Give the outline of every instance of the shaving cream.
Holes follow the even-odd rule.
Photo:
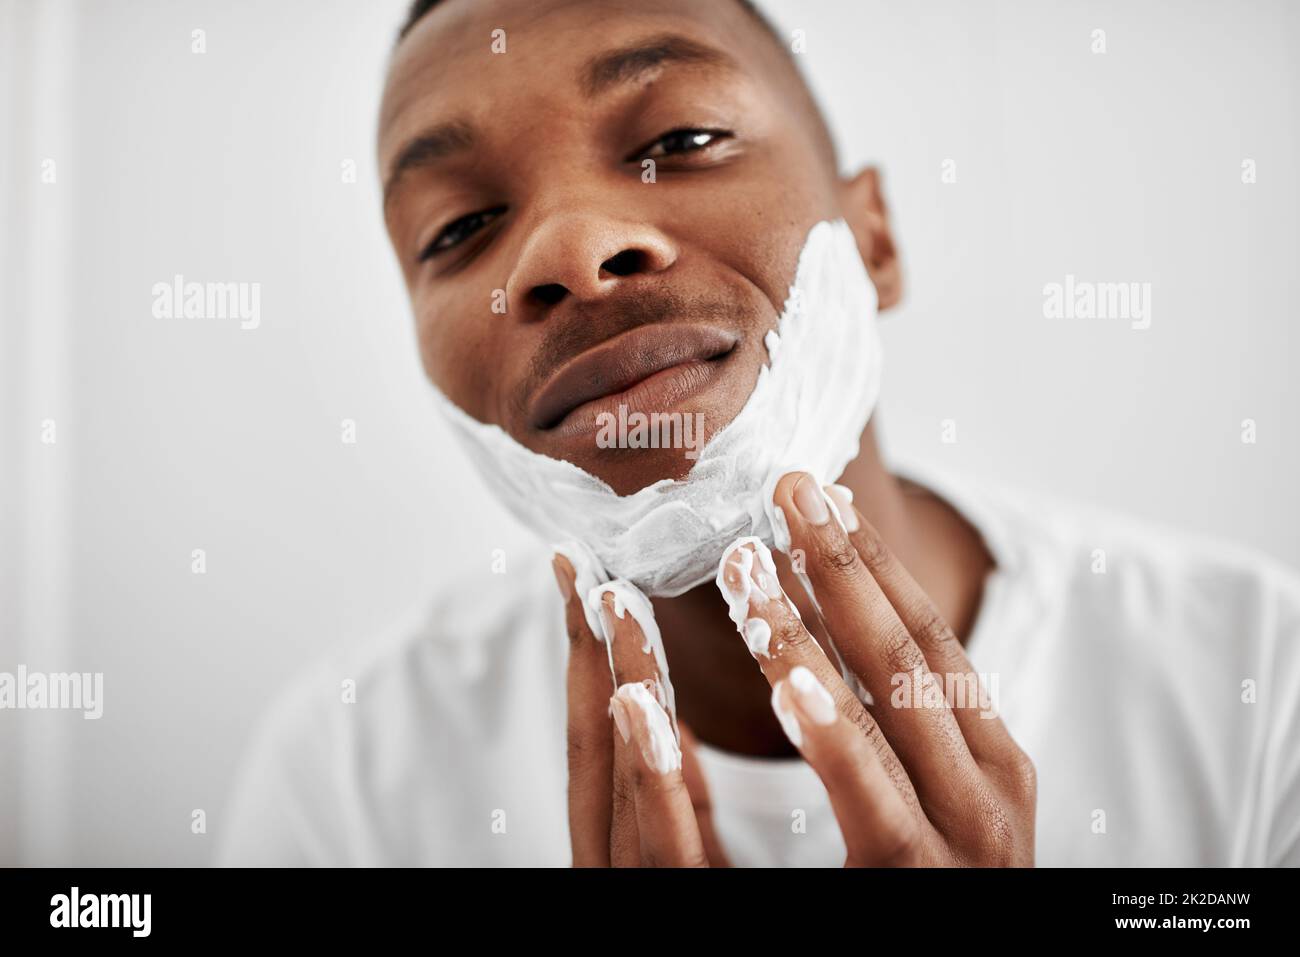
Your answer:
[[[771,600],[781,601],[798,618],[800,614],[797,606],[787,598],[780,584],[774,560],[768,547],[759,539],[751,536],[742,538],[732,543],[724,553],[718,567],[715,583],[728,605],[728,613],[754,658],[770,657],[771,627],[765,619],[748,617],[751,604],[761,609]],[[737,578],[735,582],[727,580],[732,574]]]
[[[619,496],[607,483],[569,462],[531,452],[498,426],[479,423],[435,389],[436,399],[488,485],[518,519],[549,540],[581,543],[588,588],[579,580],[579,594],[612,578],[625,578],[649,596],[675,597],[713,578],[725,547],[744,535],[775,543],[780,534],[770,498],[781,475],[798,468],[811,473],[820,485],[836,480],[858,453],[860,438],[879,394],[882,354],[876,322],[877,295],[865,269],[853,233],[843,220],[821,222],[812,227],[800,255],[793,283],[777,325],[765,338],[769,362],[760,369],[753,391],[736,417],[711,437],[685,479],[663,479],[627,496]]]
[[[786,680],[779,680],[773,686],[771,696],[771,707],[787,737],[796,748],[802,747],[802,730],[793,711],[786,707],[782,699],[782,693],[787,684]]]
[[[681,768],[682,759],[679,740],[663,708],[642,682],[623,683],[615,693],[625,705],[639,709],[645,728],[645,733],[641,743],[642,756],[649,767],[661,775]]]
[[[614,636],[605,619],[600,613],[606,593],[613,597],[613,614],[622,621],[629,613],[641,630],[643,637],[642,652],[653,657],[658,676],[655,688],[659,703],[671,718],[671,727],[675,738],[680,741],[674,693],[662,639],[650,600],[636,586],[624,579],[599,583],[586,592],[586,606],[589,615],[596,613],[600,628],[592,634],[604,638],[612,676],[616,672],[613,654]]]

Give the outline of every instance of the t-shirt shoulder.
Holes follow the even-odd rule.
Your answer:
[[[541,550],[510,560],[500,574],[465,575],[371,641],[330,652],[294,677],[260,718],[240,766],[227,816],[229,831],[219,843],[219,864],[361,864],[384,839],[365,830],[383,824],[363,812],[379,788],[388,800],[408,776],[434,769],[459,767],[475,744],[502,731],[514,711],[502,700],[524,682],[551,688],[563,673],[564,640],[547,641],[548,630],[562,634],[561,611],[547,552]],[[423,754],[421,768],[410,767],[412,754]]]
[[[1237,631],[1256,632],[1277,622],[1270,617],[1300,606],[1300,572],[1258,549],[1100,507],[1066,500],[1045,493],[972,484],[955,494],[958,507],[971,518],[998,560],[1012,573],[1033,579],[1035,570],[1059,600],[1063,591],[1085,599],[1089,596],[1082,583],[1092,579],[1112,586],[1118,577],[1120,601],[1090,603],[1097,607],[1113,607],[1127,620],[1192,618],[1199,625],[1216,620]]]
[[[1300,573],[1257,549],[1095,507],[1013,489],[963,488],[965,512],[976,521],[1020,596],[1032,596],[1024,633],[1018,636],[988,635],[991,644],[1006,639],[997,660],[1042,655],[1066,662],[1081,683],[1099,675],[1105,683],[1102,700],[1148,731],[1173,723],[1185,740],[1166,744],[1195,755],[1201,777],[1189,776],[1183,784],[1191,790],[1226,775],[1242,778],[1235,817],[1240,830],[1230,841],[1235,863],[1300,866]],[[1033,646],[1047,636],[1073,644],[1072,653]],[[1144,709],[1164,715],[1165,722],[1155,721]],[[1098,666],[1092,671],[1083,656]]]

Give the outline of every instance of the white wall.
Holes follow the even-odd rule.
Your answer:
[[[105,672],[105,717],[94,722],[68,712],[0,712],[0,863],[206,863],[235,761],[258,713],[299,665],[331,646],[364,641],[457,571],[487,571],[491,550],[522,539],[481,491],[433,414],[416,359],[404,295],[383,236],[372,155],[373,120],[385,56],[404,3],[133,2],[0,4],[4,315],[0,330],[0,429],[3,505],[0,667]],[[1279,3],[838,3],[789,0],[769,5],[784,27],[807,31],[806,65],[838,131],[846,164],[881,162],[908,270],[908,304],[888,322],[884,429],[892,451],[1233,537],[1300,565],[1294,355],[1297,292],[1300,13]],[[1136,332],[1124,321],[1045,320],[1041,287],[1070,273],[1087,280],[1152,282],[1152,328]],[[179,272],[192,279],[262,283],[262,323],[252,331],[235,321],[154,319],[151,286]],[[208,811],[210,834],[190,834],[192,809]],[[939,422],[956,419],[958,443],[939,443]],[[1240,421],[1258,421],[1259,443],[1241,444]],[[1242,159],[1257,160],[1259,183],[1241,184]],[[357,444],[340,442],[342,418],[357,421]],[[1106,30],[1107,53],[1089,53],[1093,28]],[[194,548],[207,550],[207,574],[190,573]],[[206,30],[207,53],[190,53],[192,29]],[[57,443],[40,443],[44,419],[57,421]],[[357,183],[341,183],[341,162],[357,161]],[[956,160],[957,183],[939,181],[943,160]],[[43,160],[55,159],[56,183],[41,183]]]

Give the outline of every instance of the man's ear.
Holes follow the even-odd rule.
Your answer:
[[[870,277],[878,292],[880,311],[886,310],[897,304],[902,297],[902,274],[877,169],[868,166],[851,179],[841,181],[842,208],[845,220],[855,235],[862,258]]]

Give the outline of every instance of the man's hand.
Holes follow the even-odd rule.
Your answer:
[[[750,565],[748,618],[762,620],[770,631],[766,655],[756,650],[756,659],[773,688],[773,706],[794,743],[825,784],[846,844],[848,866],[912,865],[1032,866],[1036,791],[1035,768],[979,694],[953,708],[943,693],[955,681],[978,690],[978,678],[953,631],[840,487],[829,488],[845,526],[835,520],[821,491],[808,475],[793,472],[780,480],[773,497],[788,521],[791,555],[800,559],[829,635],[845,666],[875,703],[865,707],[783,596],[761,559],[747,560],[730,550],[722,573],[726,591],[741,585],[737,575]],[[897,675],[929,692],[912,696],[907,708],[893,705]]]
[[[601,611],[610,643],[591,634],[583,609],[584,595],[575,594],[573,568],[562,555],[553,564],[565,605],[570,652],[567,680],[568,714],[569,817],[574,866],[725,866],[727,861],[714,832],[703,773],[695,759],[692,734],[682,725],[680,750],[667,713],[660,702],[663,686],[654,656],[648,652],[644,634],[630,613],[617,617],[609,594]]]
[[[745,541],[725,554],[719,584],[744,623],[747,643],[773,689],[772,706],[790,738],[825,784],[847,848],[846,866],[1032,866],[1036,788],[1034,767],[978,692],[974,701],[948,702],[943,691],[955,681],[977,690],[980,684],[958,640],[929,600],[840,488],[829,488],[845,526],[835,520],[821,491],[809,476],[793,472],[778,483],[774,498],[787,520],[796,567],[805,574],[832,642],[849,673],[874,704],[865,706],[805,626],[777,580],[766,547]],[[557,566],[562,590],[568,586],[568,625],[572,641],[569,675],[570,816],[575,864],[703,864],[718,853],[707,815],[698,813],[681,772],[664,712],[653,695],[659,677],[634,620],[611,618],[616,696],[604,645],[590,635],[569,568]],[[920,687],[905,707],[894,707],[895,675]],[[610,708],[628,730],[610,734]]]

